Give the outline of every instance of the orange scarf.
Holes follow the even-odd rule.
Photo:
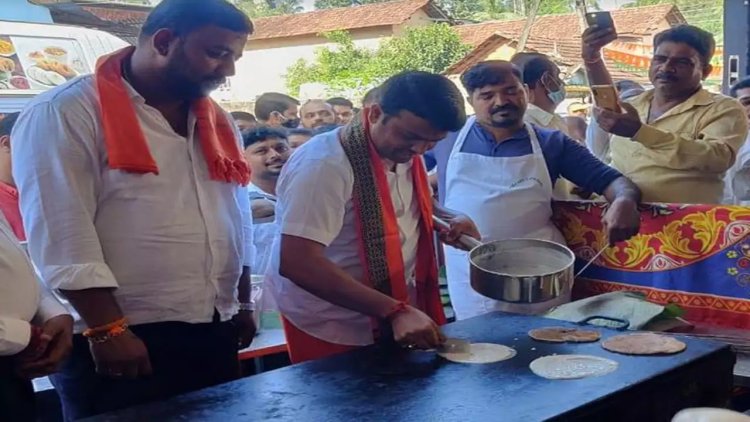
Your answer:
[[[127,47],[98,59],[95,78],[99,99],[105,143],[110,168],[136,173],[148,173],[159,174],[158,165],[151,154],[126,86],[122,79],[122,69],[123,61],[130,58],[136,47]],[[247,185],[250,180],[250,169],[242,154],[234,129],[219,106],[206,96],[193,101],[191,108],[196,117],[197,131],[211,180]]]
[[[359,249],[368,284],[397,300],[409,303],[409,298],[397,218],[393,204],[383,163],[370,138],[367,120],[358,115],[354,121],[342,130],[342,144],[352,165],[355,177],[353,201],[359,233]],[[421,157],[413,157],[412,168],[414,189],[418,199],[420,214],[420,227],[417,253],[416,274],[417,307],[439,324],[445,324],[446,320],[440,296],[437,265],[433,239],[432,200],[426,171]]]

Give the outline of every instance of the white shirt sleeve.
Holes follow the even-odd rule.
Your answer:
[[[351,176],[342,167],[323,160],[296,160],[294,156],[287,165],[292,165],[282,176],[277,187],[278,200],[277,209],[281,233],[314,241],[327,246],[338,236],[343,226],[346,204],[350,200],[353,186]]]
[[[19,191],[20,205],[28,240],[29,252],[41,273],[43,280],[53,289],[75,290],[118,287],[114,276],[105,262],[94,224],[97,205],[97,187],[100,181],[99,157],[96,138],[95,116],[81,104],[70,101],[63,106],[47,102],[34,105],[22,112],[11,136],[12,147],[13,175]]]
[[[34,319],[37,324],[42,325],[49,320],[57,316],[69,314],[68,310],[63,305],[58,299],[47,287],[41,280],[38,280],[40,287],[40,299],[38,308]]]
[[[24,350],[29,343],[31,335],[31,327],[29,323],[23,320],[0,316],[0,356],[9,356],[14,355]]]
[[[599,126],[595,119],[592,118],[587,127],[586,134],[586,145],[592,153],[594,155],[602,161],[607,164],[611,163],[610,148],[610,135],[602,129]]]

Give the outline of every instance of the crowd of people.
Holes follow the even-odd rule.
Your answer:
[[[445,341],[439,326],[446,322],[439,290],[433,215],[448,221],[450,229],[437,230],[444,244],[450,295],[458,320],[495,310],[536,315],[571,298],[567,296],[534,306],[502,303],[478,295],[469,285],[469,260],[458,240],[461,235],[490,239],[529,237],[565,243],[551,219],[553,199],[592,198],[610,203],[603,222],[608,241],[613,245],[638,234],[640,201],[717,204],[750,200],[750,155],[744,146],[750,117],[750,78],[732,88],[732,98],[703,89],[715,47],[712,34],[690,25],[677,26],[656,35],[649,77],[653,88],[611,78],[600,50],[617,37],[612,29],[592,27],[584,32],[582,56],[591,85],[615,85],[620,98],[619,111],[594,105],[590,121],[579,110],[564,118],[555,113],[566,95],[559,67],[543,53],[518,53],[510,61],[492,60],[475,64],[460,77],[474,113],[468,116],[459,87],[444,76],[411,70],[393,76],[362,98],[360,108],[345,98],[301,102],[281,92],[259,95],[253,111],[226,112],[207,96],[232,74],[254,27],[246,15],[226,0],[164,0],[150,12],[136,45],[101,58],[96,72],[39,95],[21,112],[0,121],[0,411],[0,420],[25,420],[33,414],[32,377],[50,374],[68,421],[229,381],[239,377],[237,351],[251,344],[255,331],[250,274],[265,274],[265,286],[280,311],[292,363],[316,359],[375,343],[429,349]]]

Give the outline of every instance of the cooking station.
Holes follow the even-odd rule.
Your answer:
[[[720,343],[682,338],[688,347],[683,353],[667,356],[626,356],[605,351],[599,342],[584,344],[553,344],[534,341],[526,335],[530,329],[551,326],[575,325],[545,318],[493,313],[444,326],[445,335],[471,341],[503,344],[517,349],[517,355],[512,359],[492,364],[460,364],[448,362],[430,352],[405,352],[391,358],[395,365],[385,365],[375,357],[374,348],[368,348],[331,358],[284,368],[163,401],[114,412],[89,419],[93,421],[173,420],[274,421],[443,421],[541,421],[545,420],[608,421],[668,421],[680,408],[705,406],[723,407],[730,397],[735,357],[729,346]],[[599,377],[576,380],[547,380],[532,373],[528,366],[535,358],[555,354],[586,354],[604,357],[620,363],[615,372]],[[601,329],[602,340],[623,332]]]

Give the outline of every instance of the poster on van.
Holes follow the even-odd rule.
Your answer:
[[[76,41],[71,39],[0,35],[0,92],[15,92],[24,93],[30,91],[43,91],[63,84],[81,74],[90,72]]]

